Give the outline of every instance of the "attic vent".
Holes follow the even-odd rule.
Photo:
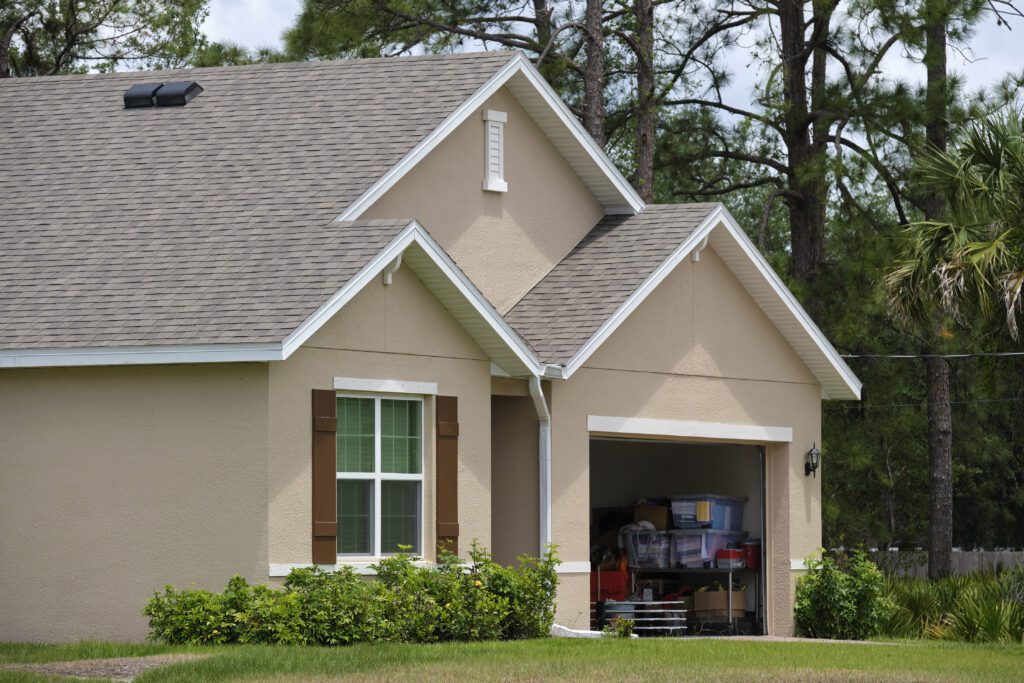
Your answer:
[[[140,84],[134,85],[123,94],[125,108],[137,108],[150,107],[154,106],[154,97],[157,91],[164,84],[158,83],[151,83],[147,84]]]
[[[197,82],[183,82],[138,84],[133,86],[123,94],[125,108],[141,108],[157,106],[162,107],[184,106],[204,90]]]
[[[485,123],[485,177],[483,183],[483,189],[487,191],[502,192],[507,192],[507,184],[504,179],[503,129],[507,119],[507,113],[493,110],[484,110],[483,115]]]
[[[183,106],[203,91],[203,89],[198,83],[191,81],[186,82],[177,82],[167,83],[156,92],[156,105],[161,107],[170,106]]]

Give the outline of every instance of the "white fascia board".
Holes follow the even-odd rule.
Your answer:
[[[288,357],[304,343],[370,282],[402,254],[413,241],[417,226],[413,221],[405,228],[386,246],[375,256],[348,282],[307,318],[285,338],[283,344],[284,358]]]
[[[634,214],[642,210],[644,202],[610,159],[587,132],[561,99],[527,58],[518,51],[504,66],[493,75],[472,95],[462,103],[432,131],[337,217],[338,221],[348,221],[357,219],[371,206],[477,110],[515,75],[522,74],[536,88],[559,119],[570,131],[622,195],[628,207],[617,207],[609,211]]]
[[[633,187],[625,178],[614,163],[590,135],[562,99],[554,90],[535,66],[523,56],[521,62],[521,72],[538,91],[545,101],[592,159],[601,169],[626,201],[628,207],[616,207],[605,212],[616,213],[637,214],[644,208],[645,203]]]
[[[589,358],[676,267],[714,226],[718,210],[711,213],[638,287],[578,350],[565,365],[564,376],[567,379],[586,362]]]
[[[284,358],[281,343],[243,343],[237,344],[124,346],[38,349],[34,348],[24,349],[0,350],[0,368],[65,367],[94,366],[174,364],[249,362],[264,362],[280,360]]]
[[[417,221],[412,221],[348,283],[312,314],[287,337],[283,344],[284,358],[288,357],[321,327],[411,245],[415,243],[425,252],[477,312],[529,370],[535,374],[539,373],[541,364],[526,342],[516,333],[422,226]]]
[[[850,392],[850,396],[836,397],[843,399],[860,399],[862,384],[824,334],[803,308],[789,289],[755,246],[735,219],[723,205],[718,210],[721,222],[737,242],[743,251],[769,285],[774,293],[781,299],[789,311],[823,354]]]
[[[333,382],[335,391],[347,391],[390,394],[427,395],[438,395],[438,383],[387,379],[335,377]]]
[[[679,438],[693,438],[720,441],[737,441],[763,443],[791,443],[793,439],[792,429],[788,427],[750,425],[644,418],[588,415],[588,431],[592,433]]]
[[[583,365],[586,361],[679,264],[688,255],[707,238],[711,231],[720,225],[734,238],[746,256],[822,353],[850,393],[837,398],[860,398],[861,383],[852,371],[749,239],[735,220],[723,206],[719,204],[701,223],[641,284],[595,333],[573,356],[566,364],[564,374],[566,379]]]
[[[493,307],[483,294],[461,270],[450,257],[419,223],[414,221],[411,226],[414,228],[413,239],[435,263],[477,312],[488,322],[490,326],[506,345],[529,370],[533,374],[540,374],[543,366],[539,359],[530,348],[526,341],[517,333]]]

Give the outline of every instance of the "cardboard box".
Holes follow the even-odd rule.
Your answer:
[[[693,594],[693,612],[696,617],[726,617],[730,616],[728,608],[728,591],[698,591]],[[733,604],[732,617],[741,618],[745,617],[746,593],[742,591],[733,591]]]
[[[665,530],[670,528],[671,514],[670,508],[666,506],[642,505],[633,505],[633,522],[646,521],[651,522],[654,526],[656,530]]]

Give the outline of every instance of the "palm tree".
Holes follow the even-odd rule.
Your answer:
[[[885,280],[888,307],[892,316],[912,329],[932,329],[926,348],[930,492],[929,577],[940,578],[949,574],[952,539],[952,427],[947,359],[935,353],[948,321],[972,328],[977,315],[984,323],[997,317],[994,302],[1001,301],[1010,335],[1017,341],[1024,280],[1024,142],[1020,111],[983,120],[971,126],[951,152],[936,145],[921,156],[913,179],[919,192],[939,210],[926,211],[926,220],[909,225],[902,250]]]
[[[889,310],[900,321],[910,324],[930,323],[937,316],[947,316],[961,325],[972,324],[976,315],[986,320],[1004,316],[1011,338],[1019,341],[1019,319],[1022,315],[1024,280],[1024,129],[1020,110],[976,123],[968,129],[959,145],[949,152],[932,151],[924,154],[918,165],[917,181],[923,191],[936,193],[945,199],[945,220],[919,222],[909,226],[903,250],[885,280]]]

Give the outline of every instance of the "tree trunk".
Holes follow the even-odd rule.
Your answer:
[[[823,139],[812,139],[812,118],[808,100],[806,71],[809,57],[813,54],[812,77],[812,95],[821,100],[825,98],[825,53],[822,47],[808,44],[803,0],[780,0],[779,7],[781,58],[783,75],[784,143],[787,149],[787,177],[791,251],[791,271],[798,279],[808,279],[818,272],[825,259],[824,227],[826,192],[826,155]],[[825,17],[815,15],[815,21],[825,21],[824,33],[815,40],[820,45],[828,36],[827,23],[831,14],[831,8],[825,8]]]
[[[930,518],[928,575],[932,580],[949,576],[951,568],[952,526],[952,426],[949,389],[949,369],[946,359],[936,356],[926,358],[927,379],[928,423],[929,434],[928,439],[929,451],[931,511]]]
[[[543,52],[550,42],[552,35],[552,9],[549,5],[547,0],[533,0],[534,16],[537,22],[536,26],[537,40],[539,47],[539,52]]]
[[[635,0],[635,10],[637,22],[637,107],[636,130],[636,189],[643,200],[648,203],[653,201],[655,122],[654,28],[653,5],[652,0]]]
[[[584,73],[584,95],[583,116],[584,126],[599,145],[603,148],[606,143],[604,89],[604,71],[605,67],[604,40],[602,25],[603,13],[603,0],[587,0],[585,21],[586,37],[586,61]]]
[[[952,422],[949,389],[949,369],[945,358],[931,357],[926,360],[928,413],[931,512],[930,517],[928,575],[933,579],[948,576],[951,572],[952,522]],[[927,72],[926,95],[926,140],[929,146],[944,151],[947,146],[948,77],[947,72],[947,25],[950,17],[944,0],[929,0],[925,3],[926,43],[924,60]],[[923,198],[925,220],[941,220],[944,214],[944,203],[941,195],[933,194]],[[940,345],[932,344],[933,351]]]

